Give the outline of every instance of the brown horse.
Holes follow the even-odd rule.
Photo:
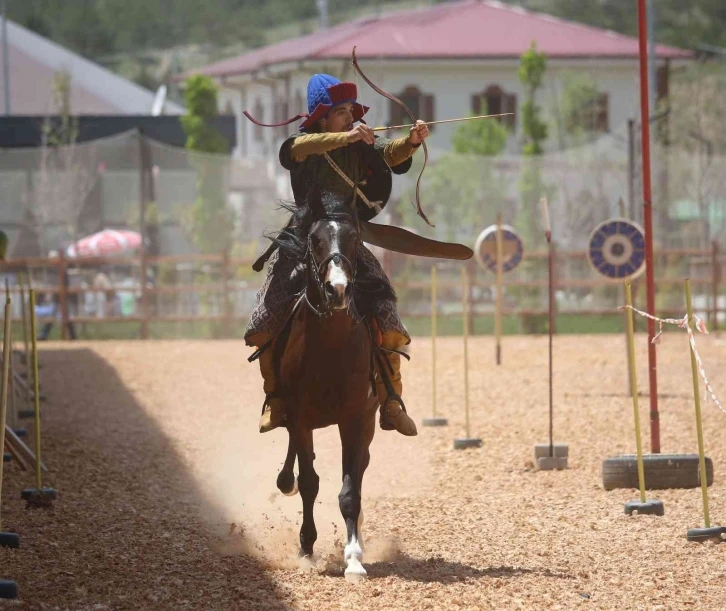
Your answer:
[[[343,202],[339,195],[311,196],[307,206],[295,210],[291,224],[274,240],[280,248],[280,255],[299,261],[299,286],[304,286],[298,295],[289,324],[276,343],[279,353],[279,376],[282,396],[287,407],[288,451],[284,465],[277,479],[277,486],[284,494],[293,495],[299,489],[303,504],[303,521],[300,533],[301,556],[312,556],[317,534],[313,517],[314,504],[319,488],[319,478],[314,468],[313,430],[333,425],[338,425],[342,446],[342,488],[339,495],[339,505],[347,528],[347,540],[344,553],[346,580],[356,581],[364,578],[361,499],[362,480],[370,459],[369,448],[374,436],[378,403],[372,384],[378,347],[374,344],[367,321],[376,298],[395,298],[391,287],[359,266],[358,249],[363,246],[355,207]],[[297,457],[299,473],[296,483],[293,468]]]

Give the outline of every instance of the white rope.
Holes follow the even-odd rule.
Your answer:
[[[356,193],[368,207],[374,209],[376,213],[380,213],[382,209],[380,205],[383,201],[377,201],[371,202],[360,189],[343,171],[332,159],[327,152],[323,155],[329,164],[349,186],[353,188]]]
[[[663,331],[663,324],[673,324],[686,329],[689,337],[689,343],[694,354],[699,372],[705,383],[706,388],[710,396],[718,408],[726,415],[726,410],[718,399],[709,382],[700,356],[696,348],[695,335],[688,322],[688,317],[687,313],[682,319],[660,318],[656,317],[628,305],[620,306],[619,310],[629,308],[634,312],[644,317],[655,321],[659,323],[659,331],[653,338],[652,343],[658,344]],[[709,334],[705,322],[697,316],[693,316],[696,328],[700,333]]]

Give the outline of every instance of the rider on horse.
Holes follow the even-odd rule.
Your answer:
[[[359,189],[371,172],[369,155],[379,155],[396,175],[404,173],[411,167],[411,158],[430,131],[421,121],[411,128],[409,135],[393,140],[375,136],[373,130],[364,123],[357,123],[369,109],[357,102],[357,86],[353,83],[339,81],[330,75],[316,74],[310,79],[307,90],[308,114],[297,133],[286,139],[281,146],[279,156],[282,166],[289,171],[296,205],[302,206],[312,189],[342,194],[353,202],[363,199],[368,206],[374,207],[378,202],[369,202]],[[388,385],[379,373],[376,377],[377,394],[381,399],[381,427],[385,430],[396,430],[405,436],[417,435],[416,425],[406,412],[401,399],[402,385],[400,370],[400,355],[395,351],[411,341],[399,317],[394,300],[382,299],[375,304],[375,317],[370,322],[388,365]],[[300,276],[296,263],[277,253],[271,258],[266,280],[258,293],[255,307],[245,333],[246,344],[257,347],[268,344],[280,331],[288,316],[294,297],[295,278]],[[284,423],[286,412],[285,405],[277,393],[275,352],[269,345],[259,356],[266,397],[260,424],[260,432],[268,432]],[[358,266],[364,266],[373,276],[389,283],[381,266],[371,252],[361,244],[358,248]]]

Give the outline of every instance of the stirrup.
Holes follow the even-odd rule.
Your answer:
[[[274,393],[267,393],[262,408],[262,412],[260,420],[259,429],[260,433],[268,432],[285,424],[287,420],[287,415],[286,410],[283,410],[282,417],[279,417],[279,410],[277,413],[278,417],[277,421],[272,420],[272,406],[269,402],[269,399],[276,398],[282,402],[282,398],[278,394]],[[284,408],[284,402],[282,404]]]
[[[405,436],[417,436],[417,427],[406,411],[402,401],[398,396],[389,396],[381,407],[380,427],[384,430],[395,430]],[[396,405],[400,410],[393,419],[396,423],[395,427],[389,419],[384,417],[384,413],[387,409],[389,405]]]

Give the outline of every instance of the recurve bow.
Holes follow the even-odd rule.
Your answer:
[[[356,56],[356,47],[354,47],[352,53],[352,64],[355,70],[368,85],[376,92],[386,98],[399,105],[411,120],[414,125],[417,119],[405,103],[394,95],[387,92],[375,85],[363,72],[358,63]],[[421,142],[424,153],[424,163],[416,183],[416,191],[415,193],[417,214],[430,226],[434,226],[423,212],[420,201],[420,185],[422,177],[428,161],[428,150],[425,141]]]

